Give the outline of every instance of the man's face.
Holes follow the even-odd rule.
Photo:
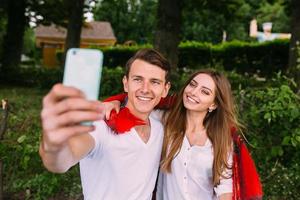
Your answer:
[[[134,115],[142,119],[146,119],[155,106],[158,104],[161,98],[166,96],[170,87],[169,83],[166,84],[165,76],[166,72],[158,66],[148,63],[142,60],[136,59],[132,64],[129,73],[128,77],[124,76],[123,81],[124,88],[125,92],[128,92],[128,101],[127,106]]]

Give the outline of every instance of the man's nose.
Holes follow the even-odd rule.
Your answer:
[[[150,85],[148,81],[144,81],[142,85],[142,92],[147,93],[149,90]]]

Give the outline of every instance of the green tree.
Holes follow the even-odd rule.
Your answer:
[[[272,31],[273,32],[290,32],[290,17],[288,17],[286,11],[287,1],[285,0],[275,0],[271,2],[265,0],[260,2],[259,7],[255,12],[255,16],[257,17],[258,23],[262,24],[263,23],[269,21],[269,22],[273,22]]]
[[[95,20],[102,21],[107,21],[111,23],[113,29],[119,43],[124,43],[125,41],[132,40],[136,41],[138,43],[150,43],[152,42],[155,25],[155,17],[157,2],[157,0],[101,0],[97,5],[93,11]]]

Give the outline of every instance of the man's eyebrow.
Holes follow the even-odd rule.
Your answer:
[[[130,77],[135,78],[144,78],[142,76],[138,75],[133,75]]]
[[[152,78],[149,80],[159,82],[163,82],[163,80],[155,78]]]

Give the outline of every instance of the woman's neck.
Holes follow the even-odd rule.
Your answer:
[[[186,132],[200,132],[204,130],[205,128],[203,122],[206,115],[206,113],[202,112],[196,112],[188,111],[187,114],[187,123]]]

